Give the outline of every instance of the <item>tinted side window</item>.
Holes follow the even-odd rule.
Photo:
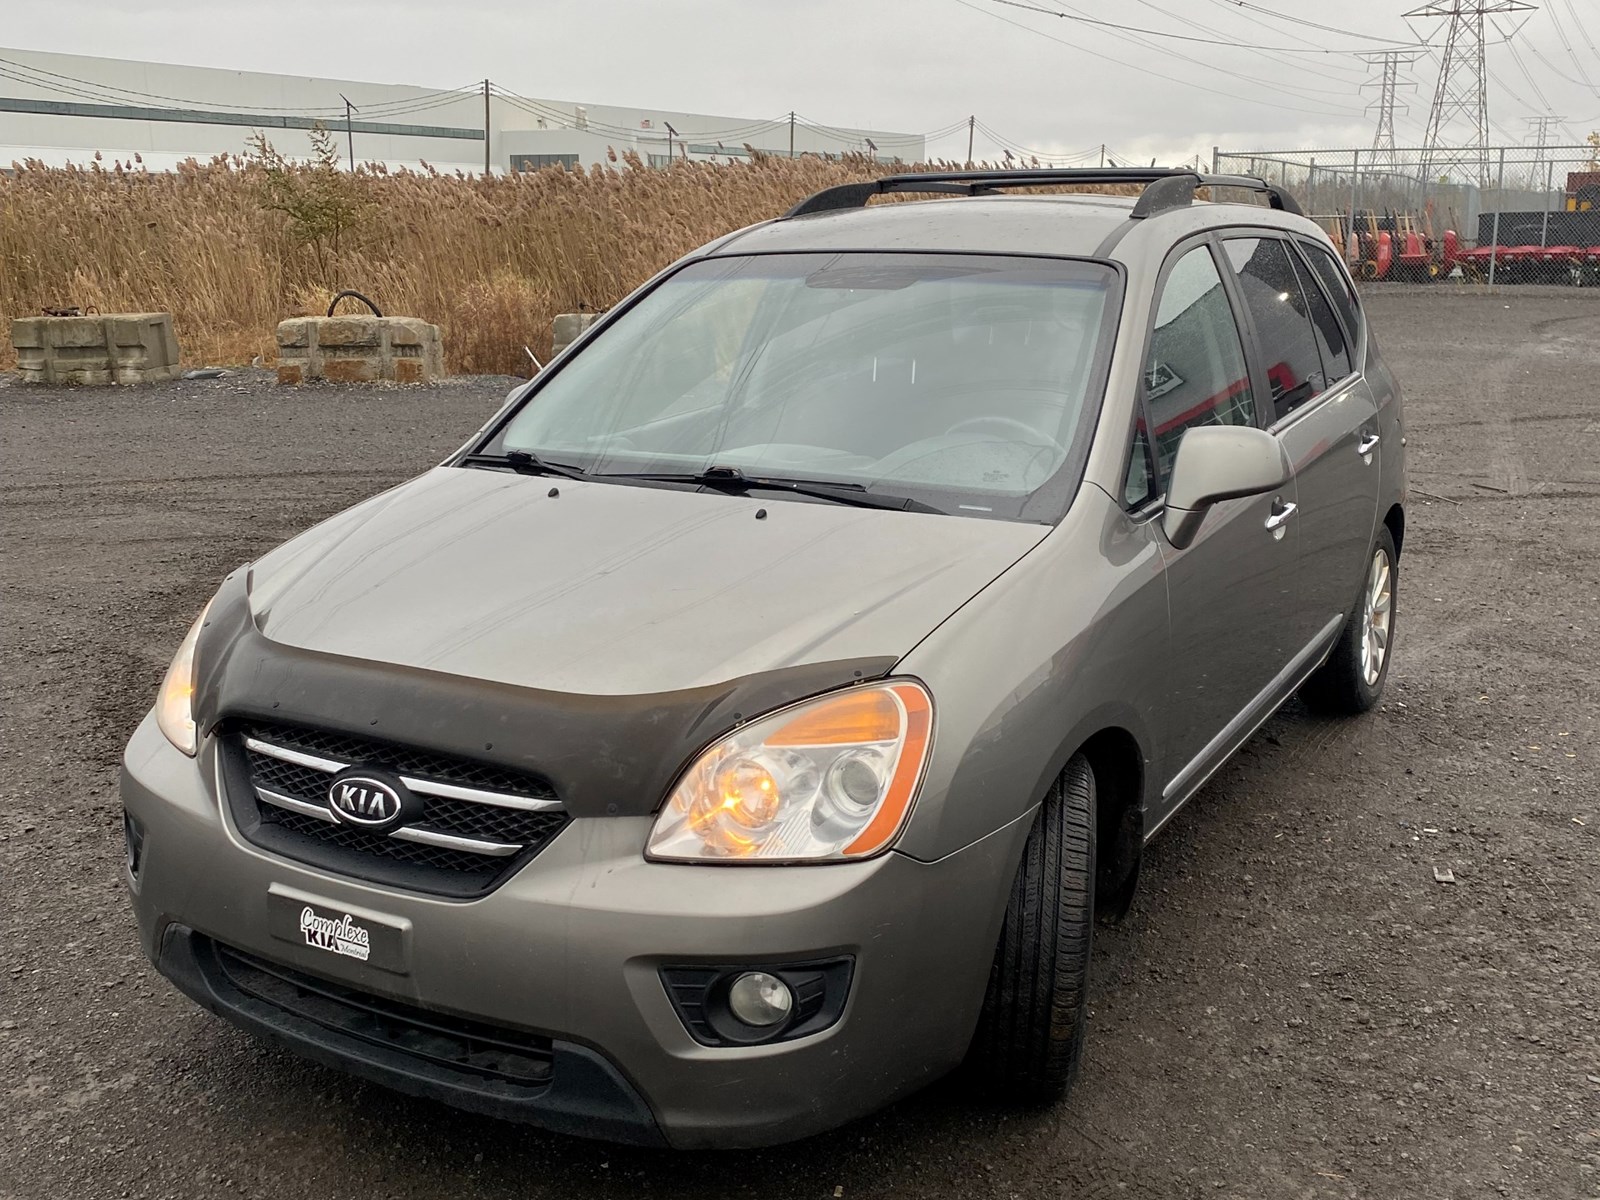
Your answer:
[[[1343,329],[1322,289],[1307,270],[1303,260],[1296,260],[1294,265],[1309,306],[1325,376],[1330,384],[1351,374],[1351,357]]]
[[[1233,238],[1223,243],[1259,335],[1261,353],[1272,392],[1273,420],[1280,419],[1325,390],[1327,383],[1307,301],[1289,258],[1287,245],[1274,238]]]
[[[1185,429],[1201,425],[1255,425],[1254,399],[1236,321],[1210,250],[1202,245],[1186,253],[1169,272],[1160,298],[1144,374],[1144,387],[1151,421],[1158,479],[1165,480]]]
[[[1359,304],[1351,284],[1330,250],[1318,244],[1300,241],[1300,246],[1311,266],[1354,338],[1359,341],[1362,319]]]

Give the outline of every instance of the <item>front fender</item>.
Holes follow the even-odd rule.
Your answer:
[[[1145,758],[1139,806],[1149,806],[1157,774],[1150,761],[1162,698],[1163,663],[1169,651],[1167,593],[1155,521],[1134,521],[1099,489],[1085,484],[1067,517],[1033,550],[917,645],[895,669],[925,681],[935,697],[935,750],[911,819],[897,849],[928,862],[955,851],[1014,821],[1036,806],[1072,754],[1103,729],[1121,729],[1131,736]]]

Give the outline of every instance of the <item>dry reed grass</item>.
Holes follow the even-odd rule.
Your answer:
[[[263,207],[262,167],[233,157],[158,174],[120,164],[60,169],[29,163],[0,181],[0,318],[35,313],[47,305],[95,306],[101,311],[164,311],[172,313],[186,363],[275,362],[274,326],[286,316],[323,311],[334,290],[351,286],[373,297],[386,313],[419,316],[442,326],[449,370],[464,373],[527,373],[526,345],[544,360],[555,313],[611,305],[661,268],[712,237],[779,214],[813,190],[890,171],[869,159],[759,158],[747,164],[678,163],[661,171],[629,158],[587,171],[550,168],[535,173],[489,178],[364,168],[356,175],[368,214],[324,272],[311,247],[295,241],[283,215]],[[0,367],[15,366],[9,341],[0,344]]]

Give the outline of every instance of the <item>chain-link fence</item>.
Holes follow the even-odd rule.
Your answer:
[[[1391,150],[1215,151],[1213,169],[1219,173],[1258,176],[1285,185],[1345,252],[1353,270],[1366,279],[1461,279],[1490,282],[1538,282],[1600,285],[1600,153],[1594,146],[1523,146],[1492,147],[1485,151],[1401,149]]]

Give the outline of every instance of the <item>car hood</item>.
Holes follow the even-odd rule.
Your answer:
[[[257,628],[272,641],[303,649],[560,692],[617,695],[673,691],[788,667],[860,657],[898,657],[1044,538],[1046,526],[1001,521],[517,475],[497,471],[439,468],[333,518],[263,557],[251,570],[251,608]]]

